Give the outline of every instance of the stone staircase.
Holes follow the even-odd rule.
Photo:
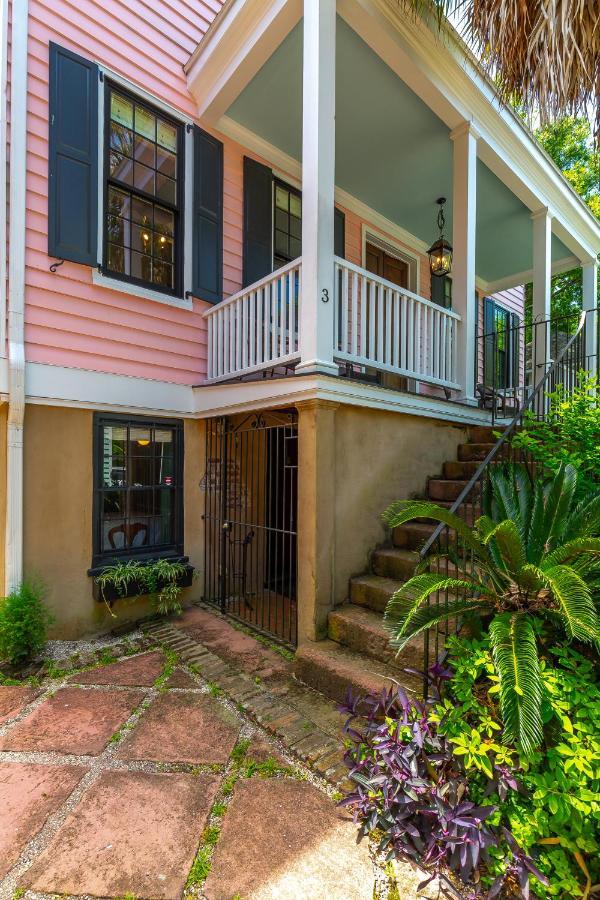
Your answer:
[[[328,639],[299,647],[296,655],[295,670],[297,678],[335,700],[342,700],[349,686],[356,693],[378,691],[394,682],[400,682],[408,690],[420,693],[422,689],[421,679],[404,671],[406,667],[422,669],[424,656],[424,640],[420,637],[408,645],[397,659],[389,646],[389,635],[383,624],[383,613],[390,596],[413,575],[419,559],[419,550],[436,528],[435,524],[420,520],[392,529],[390,545],[375,549],[371,556],[371,571],[350,580],[348,601],[337,607],[328,615]],[[451,506],[496,441],[491,428],[479,426],[470,428],[467,443],[459,445],[456,459],[444,463],[441,476],[429,478],[426,496],[440,505]]]

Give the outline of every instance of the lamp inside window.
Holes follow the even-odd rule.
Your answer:
[[[451,245],[445,238],[444,233],[445,223],[444,206],[446,202],[446,198],[441,197],[436,202],[439,206],[437,221],[439,232],[439,237],[431,246],[427,252],[429,257],[431,274],[437,277],[442,277],[450,274],[452,266],[452,258],[453,250]]]

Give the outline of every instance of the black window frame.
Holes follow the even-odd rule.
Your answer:
[[[181,299],[183,295],[184,267],[185,177],[185,124],[114,81],[105,77],[104,97],[103,152],[103,162],[102,175],[103,180],[102,241],[102,260],[101,273],[112,279],[141,287],[147,290]],[[142,190],[122,183],[110,176],[110,133],[111,111],[110,97],[113,90],[144,109],[175,127],[177,131],[176,203],[172,204]],[[174,213],[174,287],[170,288],[110,269],[108,265],[108,244],[107,225],[109,212],[108,207],[108,191],[111,186],[154,205],[165,208]]]
[[[302,255],[302,232],[300,229],[300,253],[296,256],[290,256],[290,254],[283,254],[276,250],[275,234],[277,229],[276,220],[276,194],[277,186],[298,198],[301,204],[300,225],[302,229],[302,191],[281,179],[274,176],[272,183],[272,220],[271,224],[272,240],[272,266],[274,272],[297,259]],[[291,234],[288,228],[288,247]],[[276,258],[285,260],[282,262],[276,262]]]
[[[92,527],[93,531],[91,572],[116,563],[132,560],[148,561],[163,558],[182,558],[184,551],[184,435],[183,420],[101,413],[95,413],[93,424],[93,494]],[[121,488],[105,487],[102,482],[103,468],[103,428],[107,425],[167,429],[172,429],[174,434],[173,470],[175,483],[173,487],[174,508],[173,517],[173,539],[170,543],[117,550],[102,550],[102,527],[103,521],[101,500],[104,493],[117,490],[127,491],[136,490],[130,486]],[[152,485],[143,488],[160,487]]]

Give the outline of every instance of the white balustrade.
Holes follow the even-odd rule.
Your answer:
[[[440,386],[457,389],[456,376],[456,338],[459,315],[340,258],[335,257],[335,297],[334,310],[335,320],[334,359],[361,367],[381,370]]]
[[[301,299],[301,257],[228,298],[204,313],[208,323],[208,364],[207,381],[213,382],[235,378],[263,370],[294,363],[299,360],[299,318]]]

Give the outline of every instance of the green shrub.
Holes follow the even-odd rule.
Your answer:
[[[572,465],[562,465],[548,481],[533,480],[523,465],[493,467],[489,474],[489,489],[484,491],[483,514],[472,527],[447,509],[427,501],[403,501],[393,504],[383,516],[392,528],[416,518],[430,518],[452,527],[473,563],[473,571],[460,571],[461,562],[450,549],[440,552],[458,568],[457,577],[450,577],[443,571],[419,572],[390,597],[384,617],[391,634],[391,646],[400,651],[413,637],[445,620],[465,616],[490,617],[488,630],[506,741],[519,744],[522,750],[529,753],[542,743],[543,691],[539,651],[545,644],[556,642],[556,634],[597,647],[600,643],[600,620],[594,604],[595,584],[600,571],[600,490],[590,491],[584,500],[577,502],[578,472]],[[427,601],[440,590],[455,596],[442,605]]]
[[[515,745],[502,745],[498,738],[502,726],[495,673],[489,640],[467,640],[454,638],[449,641],[449,663],[453,673],[445,699],[436,705],[428,718],[437,726],[438,734],[448,739],[466,769],[471,797],[477,802],[493,803],[498,807],[493,823],[508,828],[519,845],[536,859],[536,865],[550,880],[549,888],[536,882],[534,894],[544,897],[583,897],[587,869],[594,884],[600,879],[600,743],[597,737],[597,723],[600,716],[600,691],[593,663],[570,647],[554,647],[544,652],[540,659],[543,694],[544,741],[540,748],[528,756],[521,755]],[[503,870],[503,857],[500,853],[489,874],[490,878]],[[492,772],[495,779],[495,792],[490,792],[489,782]]]
[[[0,657],[14,665],[25,663],[44,647],[47,628],[53,619],[43,603],[43,591],[40,585],[24,581],[21,586],[0,601]]]
[[[561,384],[554,393],[549,395],[550,405],[548,414],[544,420],[538,420],[531,411],[526,412],[523,429],[514,436],[511,442],[512,446],[526,451],[549,472],[557,472],[561,464],[572,464],[582,475],[581,487],[584,491],[591,482],[600,483],[600,405],[597,398],[600,387],[598,380],[580,372],[575,388],[568,394]]]

